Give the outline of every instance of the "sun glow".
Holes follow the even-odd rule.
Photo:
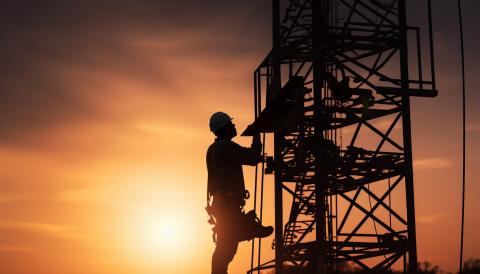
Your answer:
[[[187,244],[190,241],[187,227],[191,226],[188,222],[186,216],[179,212],[174,214],[169,212],[163,212],[159,210],[152,213],[149,209],[142,212],[137,212],[132,219],[130,232],[128,230],[130,245],[134,249],[135,253],[145,259],[152,258],[158,258],[159,255],[170,260],[176,258],[178,254],[183,254],[188,251]]]
[[[165,178],[160,171],[141,170],[112,179],[117,183],[91,191],[83,196],[103,197],[102,202],[106,197],[111,201],[113,210],[109,212],[112,221],[108,222],[110,229],[106,231],[105,241],[112,252],[122,263],[130,264],[136,267],[147,267],[151,270],[138,270],[139,273],[192,273],[182,271],[189,268],[193,264],[204,265],[212,246],[210,235],[211,228],[206,221],[207,216],[203,207],[204,203],[203,196],[197,194],[203,192],[202,188],[183,189],[180,187],[195,179],[179,175],[174,178]],[[183,264],[187,257],[189,261],[188,265]],[[163,182],[177,182],[167,184]]]
[[[158,249],[158,251],[176,251],[183,246],[186,235],[184,228],[186,224],[181,220],[177,217],[167,216],[159,216],[155,219],[147,219],[143,220],[143,224],[139,229],[139,238],[143,239],[145,246],[154,249]]]

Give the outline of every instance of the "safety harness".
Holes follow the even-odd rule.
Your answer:
[[[207,190],[207,194],[206,205],[205,209],[208,215],[208,223],[213,226],[212,229],[212,239],[214,243],[216,243],[217,237],[217,223],[215,217],[213,216],[213,212],[214,210],[211,201],[212,196],[208,188]],[[250,198],[250,194],[248,190],[245,190],[243,200],[244,198],[244,201],[249,199]],[[258,219],[256,216],[254,211],[250,211],[252,212],[247,213],[247,216],[254,216],[252,217]],[[244,209],[244,206],[241,206],[241,212],[245,213]]]

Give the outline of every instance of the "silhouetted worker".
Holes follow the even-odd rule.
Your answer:
[[[215,142],[209,147],[206,155],[208,174],[208,203],[213,196],[212,206],[207,205],[207,210],[212,217],[210,223],[215,224],[214,231],[214,241],[216,241],[216,247],[212,257],[212,274],[227,274],[228,265],[233,259],[239,242],[257,237],[266,237],[272,234],[273,226],[266,227],[261,225],[253,210],[245,215],[243,207],[249,195],[245,188],[242,165],[255,165],[263,160],[262,151],[262,146],[259,135],[254,136],[252,144],[250,148],[243,147],[230,140],[237,135],[235,126],[227,114],[222,112],[216,112],[210,117],[210,129],[216,136]]]

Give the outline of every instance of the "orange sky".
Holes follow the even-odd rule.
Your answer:
[[[173,4],[146,2],[128,4],[105,1],[100,4],[70,3],[10,3],[0,12],[0,56],[3,64],[0,70],[0,225],[0,273],[100,273],[209,273],[210,257],[214,247],[204,208],[206,184],[205,152],[213,137],[208,129],[208,119],[212,112],[222,110],[232,114],[240,132],[252,121],[252,72],[270,48],[270,25],[269,2],[224,3],[213,6],[214,2]],[[439,96],[435,99],[414,99],[412,104],[414,161],[418,244],[419,259],[429,261],[453,272],[457,265],[459,237],[461,135],[458,91],[459,83],[455,18],[447,1],[439,1],[434,11],[440,26],[435,33],[437,55]],[[480,209],[478,179],[480,118],[478,93],[469,99],[468,134],[469,139],[465,258],[480,257],[480,238],[475,233],[480,224],[477,213]],[[479,4],[466,1],[467,88],[473,94],[480,81],[475,75],[480,69],[477,63],[480,40],[474,36]],[[231,267],[231,274],[244,273],[249,265],[249,244],[243,243]],[[265,222],[273,224],[272,181],[266,181]],[[272,255],[270,238],[264,241],[265,260]],[[247,186],[251,189],[253,168],[245,168]],[[249,145],[248,138],[236,137],[240,144]]]

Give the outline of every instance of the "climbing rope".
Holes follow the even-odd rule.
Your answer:
[[[465,162],[466,156],[466,121],[465,100],[466,96],[465,87],[465,73],[464,50],[463,25],[462,14],[461,1],[459,0],[457,1],[458,7],[459,26],[460,32],[461,56],[461,63],[462,85],[462,196],[461,219],[460,253],[459,270],[459,274],[462,274],[463,256],[464,228],[465,202],[465,192],[466,178],[465,180],[466,168]]]
[[[261,164],[261,173],[260,194],[260,222],[261,224],[263,220],[263,208],[264,188],[265,168],[265,164],[264,160]],[[258,274],[260,274],[261,253],[261,243],[262,239],[260,237],[258,240],[258,260],[257,262]],[[265,155],[265,133],[263,133],[262,143],[263,147],[262,151],[262,155]]]
[[[257,193],[258,175],[258,163],[255,167],[255,171],[254,186],[254,207],[253,209],[256,214],[256,209]],[[250,269],[253,269],[254,259],[255,241],[256,240],[252,240],[251,256]]]
[[[259,217],[260,223],[262,223],[263,215],[263,208],[264,188],[265,166],[265,162],[262,162],[260,168],[261,172],[260,183],[260,192],[259,194],[260,198],[259,213]],[[257,204],[258,178],[258,164],[255,168],[254,191],[254,212],[257,213]],[[254,264],[255,252],[255,239],[253,239],[252,242],[251,254],[250,269],[253,269]],[[261,237],[258,239],[257,268],[259,268],[261,261]],[[262,135],[262,155],[265,155],[265,145],[266,135],[264,132]],[[258,273],[260,273],[260,269],[258,269]]]
[[[260,189],[259,221],[262,223],[263,215],[263,206],[264,188],[265,166],[265,161],[262,161],[260,168],[258,164],[255,166],[254,197],[254,207],[253,211],[257,214],[257,203],[258,191],[260,187]],[[254,116],[256,120],[261,113],[262,103],[261,81],[260,78],[263,75],[257,71],[254,74]],[[251,256],[250,265],[250,269],[253,269],[254,264],[255,252],[255,239],[252,239]],[[266,133],[263,133],[262,138],[262,157],[265,157],[265,153],[266,145],[265,146]],[[258,269],[260,265],[261,251],[261,240],[259,237],[258,246]],[[266,72],[268,78],[270,74],[271,76],[270,67],[267,67],[267,71]],[[259,168],[261,173],[260,182],[260,186],[259,185],[259,181],[258,174]],[[257,271],[260,273],[260,270]]]

